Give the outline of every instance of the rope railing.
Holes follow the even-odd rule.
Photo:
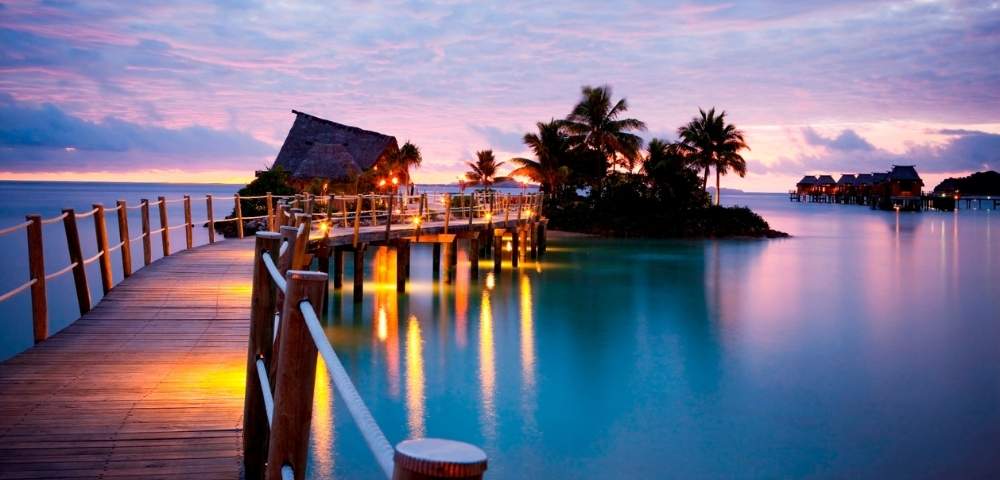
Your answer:
[[[7,292],[0,296],[0,303],[8,299],[32,286],[39,280],[35,279],[31,279],[23,284]]]
[[[47,281],[53,279],[62,275],[70,271],[78,266],[78,262],[73,262],[68,265],[62,269],[52,273],[44,275],[44,279]]]
[[[104,251],[98,251],[95,255],[84,260],[82,261],[83,265],[88,265],[94,262],[99,259],[104,255]]]
[[[41,220],[41,224],[46,225],[51,224],[62,221],[69,215],[67,213],[63,213],[63,214],[53,217],[46,219]]]
[[[15,232],[30,225],[32,223],[29,221],[25,221],[25,222],[1,229],[0,230],[0,236]]]

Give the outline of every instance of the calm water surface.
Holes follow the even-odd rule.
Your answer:
[[[951,477],[1000,476],[1000,333],[997,212],[903,213],[874,212],[863,207],[790,204],[784,196],[731,196],[730,202],[750,205],[793,239],[765,241],[632,241],[597,239],[553,239],[545,260],[493,277],[486,261],[479,281],[470,280],[461,255],[459,274],[453,286],[431,278],[429,246],[415,251],[409,294],[398,295],[393,291],[394,260],[389,252],[373,253],[363,306],[353,309],[349,286],[330,297],[328,335],[391,442],[418,436],[452,437],[482,446],[490,456],[490,478],[831,477]],[[378,478],[379,472],[359,433],[320,368],[309,466],[314,477]]]

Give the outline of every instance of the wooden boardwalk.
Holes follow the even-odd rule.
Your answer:
[[[241,438],[254,239],[227,241],[177,253],[141,270],[115,287],[93,310],[53,337],[0,364],[0,479],[33,478],[240,478],[242,465]]]

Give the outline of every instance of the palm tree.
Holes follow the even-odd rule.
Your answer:
[[[524,135],[523,141],[535,155],[536,159],[516,158],[510,160],[518,166],[509,176],[525,176],[540,184],[542,191],[549,193],[555,193],[569,174],[569,169],[566,164],[570,157],[571,144],[569,138],[560,130],[561,122],[552,119],[549,123],[537,122],[538,133],[528,133]]]
[[[502,177],[497,177],[497,171],[505,162],[497,162],[492,150],[484,150],[476,152],[477,160],[474,162],[466,162],[470,169],[466,174],[470,184],[483,186],[487,191],[497,181],[505,179]]]
[[[407,140],[402,146],[396,149],[389,154],[384,161],[377,165],[374,170],[386,169],[382,171],[392,174],[398,172],[398,178],[402,185],[406,185],[410,183],[411,177],[410,172],[411,168],[418,168],[422,162],[422,155],[418,146]]]
[[[643,131],[647,129],[644,122],[631,118],[621,118],[628,109],[627,101],[623,98],[613,103],[611,87],[606,85],[599,87],[583,86],[582,91],[582,98],[562,124],[563,129],[569,134],[572,141],[590,147],[604,155],[613,166],[620,165],[629,171],[633,170],[637,161],[641,160],[642,139],[630,131]]]
[[[745,141],[743,132],[725,121],[726,111],[716,114],[714,107],[707,112],[699,108],[700,117],[695,117],[687,124],[677,129],[681,142],[690,152],[694,160],[694,164],[704,171],[702,184],[703,190],[707,190],[707,184],[710,167],[716,168],[717,182],[716,204],[719,204],[720,198],[718,186],[720,176],[726,173],[731,168],[742,177],[746,175],[746,163],[738,151],[749,148]]]

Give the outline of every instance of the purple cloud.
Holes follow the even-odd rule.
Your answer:
[[[823,146],[834,150],[847,151],[855,151],[859,150],[866,151],[875,150],[874,146],[851,129],[844,129],[838,136],[830,138],[822,136],[811,127],[807,127],[802,129],[803,136],[808,144]]]

